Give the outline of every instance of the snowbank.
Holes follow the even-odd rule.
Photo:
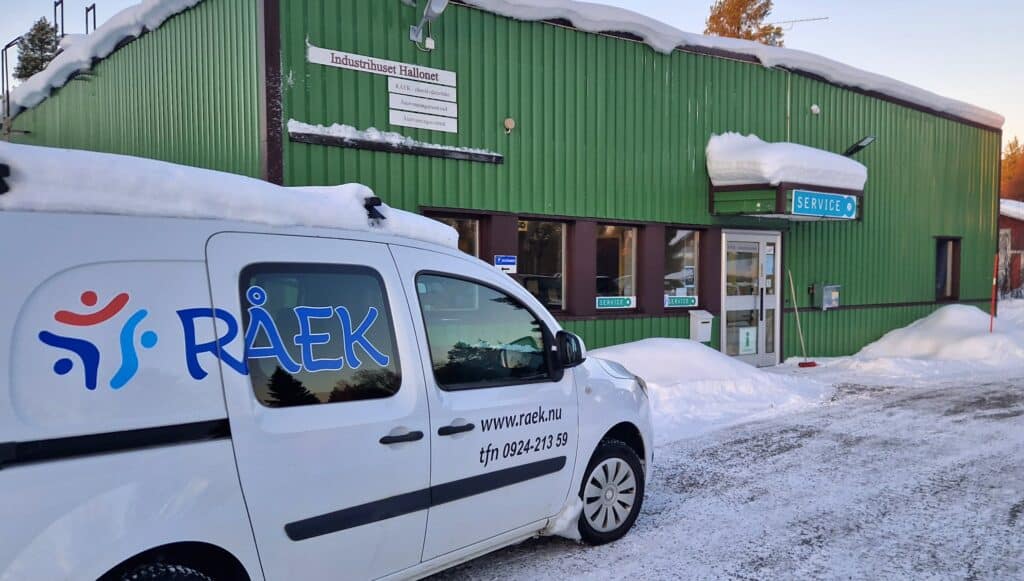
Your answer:
[[[336,123],[329,126],[307,124],[290,118],[287,124],[288,132],[333,137],[350,141],[366,141],[384,143],[394,146],[426,148],[430,149],[489,155],[502,155],[489,150],[452,146],[422,142],[396,132],[385,132],[372,127],[365,130],[359,130],[352,126]]]
[[[10,165],[10,192],[0,196],[0,210],[40,211],[220,219],[251,222],[280,226],[307,226],[378,232],[456,247],[458,236],[455,230],[437,221],[383,205],[378,209],[387,218],[378,225],[370,224],[363,204],[374,192],[362,184],[315,187],[284,188],[258,179],[142,158],[84,151],[16,145],[0,141],[0,161]]]
[[[812,370],[799,370],[794,367],[798,358],[786,362],[790,374],[817,377],[840,383],[897,383],[904,386],[926,385],[939,381],[954,381],[988,375],[999,377],[1024,377],[1024,300],[1001,301],[994,333],[989,333],[989,315],[977,307],[965,305],[947,305],[905,327],[891,331],[853,356],[827,359],[815,359],[820,366]]]
[[[1014,219],[1024,221],[1024,202],[1006,199],[1000,199],[1000,215]]]
[[[798,408],[822,400],[828,389],[815,381],[800,380],[763,371],[721,353],[698,342],[681,339],[655,338],[593,350],[591,356],[616,361],[644,379],[648,385],[654,422],[656,446],[702,433],[726,425],[780,411]]]
[[[42,71],[31,77],[11,91],[11,114],[15,115],[23,109],[32,108],[47,98],[54,89],[64,86],[73,75],[91,69],[94,60],[105,58],[124,42],[159,27],[169,18],[197,4],[203,0],[144,0],[138,4],[121,10],[89,35],[76,35],[61,44],[62,52]]]
[[[464,0],[469,4],[490,12],[525,21],[564,19],[572,23],[575,28],[590,32],[621,32],[637,36],[657,51],[668,54],[677,48],[722,51],[755,58],[765,67],[786,69],[810,73],[836,84],[879,93],[939,112],[948,114],[996,129],[1001,128],[1005,120],[1001,115],[967,103],[944,97],[931,92],[885,76],[863,71],[827,58],[803,51],[769,46],[746,40],[706,36],[681,31],[669,25],[626,9],[572,0]]]
[[[737,133],[727,133],[720,135],[712,135],[707,146],[707,167],[711,181],[716,186],[759,184],[777,185],[783,182],[853,190],[863,190],[867,177],[867,169],[863,164],[838,154],[794,143],[766,143],[754,135],[744,136]]]

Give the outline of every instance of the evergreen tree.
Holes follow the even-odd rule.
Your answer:
[[[705,34],[716,36],[736,38],[756,41],[771,46],[783,46],[783,32],[781,27],[763,24],[765,20],[770,14],[773,7],[773,0],[716,0],[706,22]]]
[[[59,40],[56,26],[51,26],[45,17],[36,21],[31,28],[18,43],[18,62],[14,71],[14,78],[21,80],[26,80],[38,72],[43,70],[55,56],[58,50]]]
[[[285,407],[303,405],[317,404],[321,401],[313,394],[299,381],[290,374],[278,366],[272,375],[268,384],[268,391],[271,399],[266,403],[273,407]]]

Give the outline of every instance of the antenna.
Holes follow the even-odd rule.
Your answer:
[[[85,30],[87,35],[89,32],[89,16],[91,12],[92,18],[92,30],[95,31],[97,26],[96,25],[96,6],[95,2],[85,8]]]
[[[64,23],[64,0],[54,0],[53,5],[53,23],[56,28],[58,25],[58,7],[59,9],[59,25],[60,37],[63,38],[66,34]]]
[[[8,55],[8,50],[17,45],[23,37],[19,35],[5,45],[0,52],[0,69],[2,69],[2,87],[4,106],[4,119],[9,121],[11,112],[10,94],[11,88],[9,74],[9,65],[10,59]]]
[[[826,16],[824,17],[815,17],[799,19],[788,20],[766,23],[766,26],[774,26],[789,25],[787,30],[792,29],[792,25],[799,23],[825,21],[830,20],[830,17]]]

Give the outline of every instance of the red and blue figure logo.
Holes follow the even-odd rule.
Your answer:
[[[119,390],[129,383],[139,370],[139,364],[136,337],[140,326],[149,313],[146,309],[138,309],[122,325],[119,335],[121,364],[109,381],[110,389]],[[84,339],[61,335],[45,330],[37,335],[43,343],[76,355],[81,364],[85,386],[88,390],[96,390],[101,353],[95,344]],[[129,293],[119,293],[104,306],[92,312],[76,312],[68,310],[58,310],[54,316],[55,321],[71,327],[94,327],[112,320],[124,311],[130,300]],[[53,371],[59,375],[67,375],[75,368],[75,361],[69,357],[62,357],[53,364]],[[151,330],[144,330],[138,336],[138,344],[145,349],[151,349],[157,344],[158,334]],[[97,292],[89,290],[81,293],[80,302],[84,307],[91,308],[98,304]]]

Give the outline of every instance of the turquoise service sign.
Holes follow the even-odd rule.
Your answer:
[[[858,201],[856,196],[840,194],[818,192],[803,190],[792,190],[792,215],[824,218],[849,220],[856,219]]]

